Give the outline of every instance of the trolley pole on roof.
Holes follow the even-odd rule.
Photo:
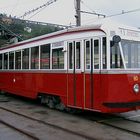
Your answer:
[[[76,16],[75,14],[76,22],[76,26],[81,26],[81,14],[80,10],[81,12],[81,8],[80,4],[81,0],[75,0],[76,3],[75,7],[76,5],[75,9],[76,7]]]

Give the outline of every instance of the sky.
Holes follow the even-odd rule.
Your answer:
[[[24,19],[29,20],[33,20],[43,22],[58,24],[65,25],[75,25],[75,16],[74,18],[75,12],[75,0],[57,0],[57,1],[43,9],[36,14],[36,12],[25,17]],[[108,16],[121,13],[123,11],[125,12],[137,9],[140,9],[140,4],[140,0],[81,0],[81,10],[83,11],[94,12],[102,14]],[[0,13],[4,13],[8,15],[19,17],[24,14],[24,13],[36,8],[48,2],[50,0],[0,0]],[[125,14],[119,16],[115,16],[110,18],[105,18],[108,19],[115,20],[115,21],[132,26],[139,27],[140,27],[140,10],[139,11],[131,13]],[[82,21],[82,25],[92,24],[93,23],[97,21],[102,19],[104,17],[99,17],[94,15],[81,13]]]

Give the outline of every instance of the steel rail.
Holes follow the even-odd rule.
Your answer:
[[[11,113],[18,115],[33,121],[37,121],[37,122],[42,124],[47,125],[55,129],[61,130],[71,134],[74,135],[78,136],[82,138],[84,138],[90,140],[96,140],[96,139],[90,136],[80,133],[74,131],[60,126],[56,125],[55,124],[43,121],[36,118],[31,117],[27,115],[23,114],[17,112],[4,107],[0,106],[0,109],[4,110]]]
[[[127,118],[121,117],[122,116],[111,115],[112,118],[98,120],[94,118],[87,118],[89,117],[85,118],[91,121],[95,121],[94,122],[108,126],[122,131],[124,132],[131,133],[132,134],[140,137],[140,132],[137,132],[130,129],[132,128],[128,129],[127,129],[118,125],[116,125],[111,122],[108,121],[115,121],[113,122],[121,120],[120,121],[122,121],[122,120],[127,121],[131,123],[136,123],[140,124],[140,121],[132,120],[131,120]]]
[[[18,132],[23,134],[27,136],[28,137],[29,137],[34,140],[40,140],[40,139],[33,135],[25,131],[14,126],[8,123],[3,120],[0,120],[0,123],[5,125],[8,126],[8,127],[13,129],[14,130],[18,131]]]

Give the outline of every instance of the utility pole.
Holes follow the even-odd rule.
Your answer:
[[[81,0],[75,0],[76,4],[76,16],[75,14],[76,21],[76,26],[81,26],[81,14],[80,10],[81,12],[81,8],[80,4]]]

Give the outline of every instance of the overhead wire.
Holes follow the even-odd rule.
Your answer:
[[[140,11],[140,8],[138,8],[133,10],[125,11],[123,9],[121,13],[119,13],[107,16],[103,14],[99,14],[97,13],[86,4],[85,3],[83,0],[81,0],[81,3],[87,8],[91,11],[93,12],[91,12],[81,11],[81,12],[89,14],[91,14],[95,15],[93,14],[98,15],[98,19],[100,15],[101,16],[104,18],[108,18],[117,16],[121,16],[122,15],[131,13]],[[90,21],[93,20],[93,19],[94,18],[90,19]],[[94,19],[95,21],[95,18]],[[88,19],[88,21],[89,21],[89,20]]]
[[[48,2],[36,8],[24,13],[23,15],[18,18],[24,18],[24,17],[33,13],[35,13],[33,15],[28,18],[29,19],[30,19],[45,9],[46,7],[47,6],[57,1],[58,0],[49,0]],[[123,11],[120,13],[115,14],[106,16],[104,15],[104,18],[108,18],[117,16],[121,16],[122,15],[131,13],[140,11],[140,8],[136,9],[127,11]],[[86,4],[85,3],[83,0],[81,0],[81,3],[87,8],[91,11],[92,11],[93,16],[94,14],[98,16],[98,19],[100,15],[101,17],[103,14],[99,14],[97,13],[90,7]],[[88,12],[82,11],[88,14],[92,12]],[[93,19],[93,18],[89,20],[88,21],[94,20]],[[18,4],[18,1],[17,2]],[[95,18],[94,19],[95,21]]]
[[[21,41],[23,40],[21,37],[12,31],[7,27],[4,25],[0,23],[0,28],[4,28],[2,29],[4,30],[12,35],[16,37]]]
[[[47,7],[45,7],[41,9],[37,12],[28,18],[28,20],[32,18],[45,9]]]
[[[86,4],[85,3],[83,0],[81,0],[81,4],[82,4],[91,11],[91,12],[96,13],[95,11]]]
[[[34,15],[29,18],[31,18],[40,12],[45,8],[51,4],[57,1],[58,0],[48,0],[50,1],[46,1],[48,2],[40,6],[26,12],[22,15],[19,17],[18,16],[19,19],[23,18],[24,20],[24,17],[33,13],[36,13]],[[42,9],[39,11],[37,10]],[[37,13],[34,12],[38,11],[37,12]]]
[[[85,3],[83,0],[81,0],[81,4],[82,4],[90,11],[92,12],[84,11],[81,10],[81,14],[82,13],[93,15],[98,16],[98,18],[102,17],[106,17],[106,15],[104,14],[98,13],[95,11],[90,7],[86,4]],[[83,21],[84,21],[84,20],[83,19]]]
[[[110,18],[118,16],[120,16],[131,13],[138,12],[140,11],[140,8],[136,8],[138,9],[135,9],[127,11],[121,10],[123,11],[119,13],[106,16],[103,18]],[[89,19],[87,23],[86,21],[86,25],[88,23],[88,24],[92,22],[88,22],[91,21],[94,22],[92,21],[97,19],[92,19],[94,18],[90,19]]]
[[[0,26],[1,30],[3,30],[7,32],[7,34],[10,34],[12,36],[17,37],[19,41],[22,41],[23,40],[22,37],[21,37],[17,34],[15,33],[5,25],[0,22]],[[12,16],[12,12],[16,9],[18,5],[20,0],[18,0],[16,2],[16,4],[12,5],[15,7],[13,8],[12,8],[10,16],[11,14]]]
[[[140,11],[140,8],[136,9],[127,11],[122,10],[122,12],[120,13],[115,14],[107,16],[106,17],[106,18],[110,17],[119,16],[125,14],[127,14]]]

